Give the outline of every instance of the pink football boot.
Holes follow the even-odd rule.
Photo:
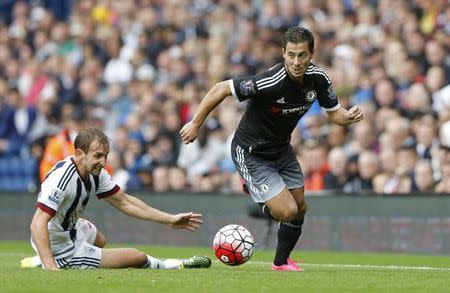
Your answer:
[[[293,266],[299,268],[302,272],[303,270],[296,262],[289,258],[287,259],[287,263]]]
[[[277,266],[273,264],[272,267],[272,271],[305,271],[296,263],[290,259],[287,259],[288,263],[283,265]]]

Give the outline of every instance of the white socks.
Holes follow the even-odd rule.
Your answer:
[[[147,254],[148,262],[144,267],[144,268],[155,269],[181,269],[183,266],[182,261],[177,259],[169,259],[161,260],[148,255]]]

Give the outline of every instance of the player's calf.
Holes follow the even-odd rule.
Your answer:
[[[148,261],[142,268],[157,269],[184,269],[205,268],[209,268],[212,262],[208,257],[204,256],[194,256],[190,258],[186,259],[158,259],[151,256],[147,255]]]
[[[101,261],[100,268],[127,268],[131,267],[140,268],[146,264],[148,260],[147,255],[134,248],[117,248],[113,249],[102,249],[101,256]]]

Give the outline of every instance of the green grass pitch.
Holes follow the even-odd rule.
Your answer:
[[[97,270],[63,270],[52,272],[47,272],[40,269],[21,269],[18,262],[21,258],[32,255],[32,249],[27,242],[0,242],[0,292],[56,292],[60,293],[79,292],[253,292],[428,292],[450,292],[450,256],[438,256],[391,254],[348,253],[330,252],[294,251],[292,259],[302,259],[305,272],[271,272],[270,267],[274,251],[257,249],[249,263],[236,267],[225,266],[215,259],[211,248],[203,247],[185,247],[133,246],[157,257],[170,258],[181,258],[193,255],[207,255],[214,259],[212,267],[208,269],[167,271],[161,270],[128,269],[116,270],[101,269]],[[118,245],[123,247],[132,245]]]

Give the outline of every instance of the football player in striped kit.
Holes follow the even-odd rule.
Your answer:
[[[180,131],[182,141],[186,144],[195,140],[200,127],[211,111],[215,108],[228,96],[233,96],[240,102],[248,100],[248,105],[233,138],[231,149],[232,158],[247,191],[255,202],[260,204],[264,213],[280,222],[278,232],[278,242],[272,270],[303,271],[289,256],[301,234],[307,206],[304,196],[304,179],[300,165],[290,144],[291,133],[296,127],[299,120],[309,109],[316,100],[327,113],[330,121],[343,126],[361,121],[364,116],[358,105],[346,110],[339,104],[330,79],[324,70],[311,62],[314,52],[314,36],[308,29],[301,27],[290,27],[282,36],[282,52],[284,61],[255,76],[236,78],[218,83],[208,91],[196,110],[192,119]]]
[[[177,229],[196,230],[202,222],[202,215],[193,212],[174,214],[170,214],[154,208],[148,205],[139,199],[125,193],[112,181],[110,176],[104,168],[110,148],[109,138],[101,131],[94,128],[88,128],[80,131],[74,142],[75,154],[56,164],[51,170],[42,184],[41,190],[37,202],[37,208],[31,223],[31,244],[39,256],[22,259],[22,267],[35,267],[40,266],[47,270],[55,270],[61,268],[87,269],[92,268],[125,268],[129,267],[163,269],[198,268],[208,268],[211,264],[211,259],[201,256],[195,256],[188,259],[170,259],[162,260],[148,255],[133,248],[117,248],[111,249],[103,248],[106,243],[106,239],[91,222],[81,218],[90,198],[94,196],[105,201],[123,213],[136,218],[168,225]]]

